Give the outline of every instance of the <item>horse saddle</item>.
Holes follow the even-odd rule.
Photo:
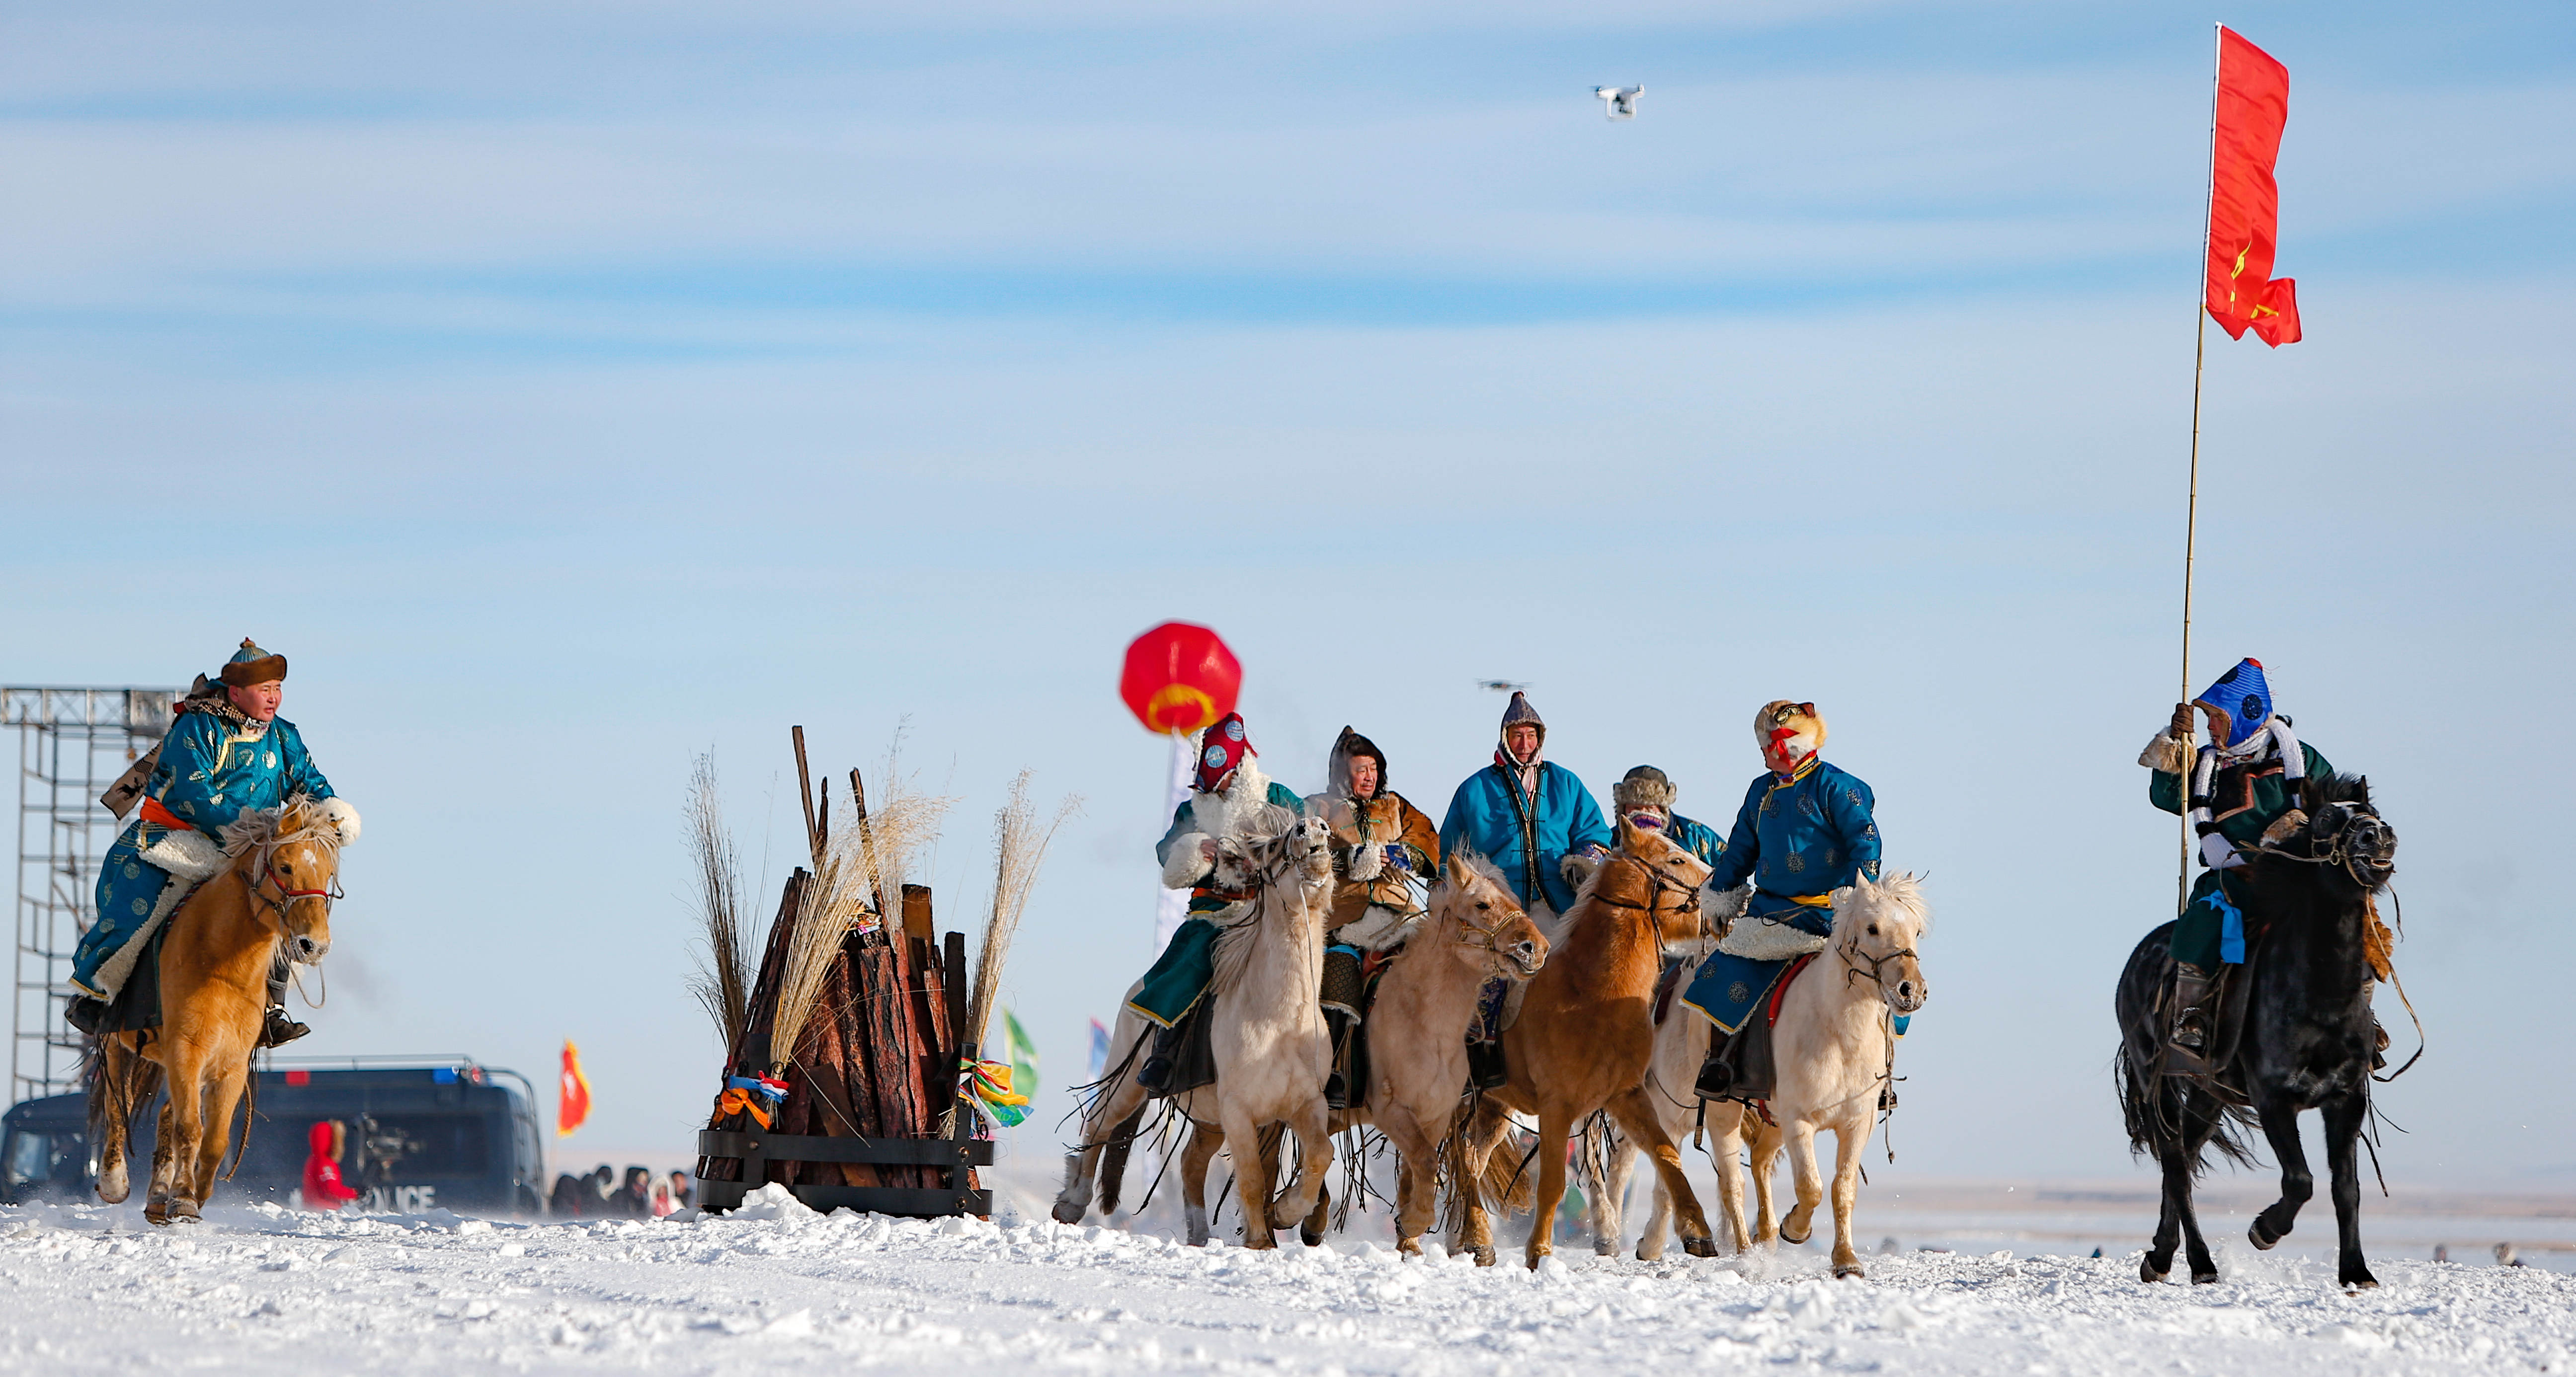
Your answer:
[[[1816,960],[1814,952],[1792,960],[1774,981],[1758,1013],[1746,1019],[1738,1031],[1730,1035],[1720,1029],[1712,1032],[1711,1061],[1727,1069],[1721,1093],[1717,1097],[1761,1106],[1776,1092],[1777,1076],[1773,1032],[1788,987]],[[1705,1075],[1702,1084],[1718,1087]]]
[[[1652,1022],[1659,1027],[1665,1022],[1682,982],[1683,972],[1694,964],[1687,956],[1667,956],[1655,987],[1652,1008]]]

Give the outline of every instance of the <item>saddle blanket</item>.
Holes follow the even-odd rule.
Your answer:
[[[1213,979],[1213,947],[1220,930],[1215,922],[1193,919],[1180,924],[1161,956],[1147,973],[1137,994],[1128,1003],[1128,1007],[1159,1026],[1173,1027],[1198,1004]]]
[[[1722,1033],[1736,1034],[1768,998],[1782,971],[1792,963],[1788,960],[1756,960],[1720,952],[1707,959],[1683,996],[1683,1002],[1709,1019]]]

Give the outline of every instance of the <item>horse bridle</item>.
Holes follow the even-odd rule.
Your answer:
[[[327,913],[336,899],[346,896],[340,886],[335,865],[329,887],[322,889],[291,889],[291,879],[278,870],[274,861],[274,847],[270,847],[270,854],[261,858],[260,875],[246,887],[251,897],[260,902],[277,920],[282,931],[285,912],[290,904],[297,899],[319,898],[323,901]],[[278,896],[272,899],[261,891],[264,885],[273,885]]]
[[[1879,989],[1883,1000],[1887,998],[1888,991],[1883,978],[1883,964],[1904,956],[1919,960],[1919,954],[1911,947],[1897,948],[1880,955],[1872,955],[1861,949],[1858,931],[1846,938],[1840,953],[1846,965],[1846,986],[1861,974],[1860,965],[1867,963],[1869,977]]]
[[[1626,859],[1646,872],[1652,885],[1647,903],[1640,904],[1605,894],[1596,889],[1592,897],[1597,902],[1616,908],[1635,910],[1651,914],[1661,911],[1654,906],[1655,898],[1667,892],[1683,895],[1692,906],[1696,906],[1698,889],[1673,879],[1658,865],[1644,858],[1619,853],[1603,861],[1605,865],[1616,859]]]
[[[2338,801],[2323,806],[2344,809],[2343,822],[2332,832],[2325,854],[2302,856],[2268,843],[2251,849],[2254,853],[2303,864],[2338,866],[2362,889],[2373,892],[2386,883],[2394,867],[2374,881],[2361,873],[2364,867],[2353,855],[2350,838],[2364,818],[2378,825],[2375,830],[2385,830],[2385,824],[2376,811],[2365,804]],[[2374,864],[2366,867],[2375,871],[2380,868]]]

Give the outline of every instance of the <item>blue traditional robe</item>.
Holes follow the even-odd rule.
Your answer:
[[[316,800],[334,797],[331,786],[311,759],[294,724],[281,718],[259,726],[211,708],[193,707],[181,714],[162,744],[158,764],[143,793],[163,813],[211,837],[245,810],[271,810],[299,792]],[[72,979],[90,993],[103,996],[115,993],[94,985],[100,966],[142,933],[172,876],[142,856],[174,830],[163,822],[139,815],[105,855],[96,891],[97,917],[76,950]]]
[[[1715,830],[1704,824],[1673,812],[1670,816],[1668,831],[1669,838],[1705,863],[1715,867],[1727,849],[1727,843]]]
[[[1832,932],[1831,892],[1863,876],[1875,881],[1880,875],[1881,839],[1873,818],[1874,796],[1866,783],[1812,755],[1787,779],[1769,771],[1752,781],[1709,885],[1714,889],[1733,889],[1750,877],[1756,888],[1739,923],[1769,920],[1821,937]],[[1683,999],[1729,1034],[1738,1030],[1768,992],[1786,962],[1753,960],[1719,951],[1705,962]]]
[[[1573,907],[1574,890],[1560,874],[1565,855],[1594,846],[1609,847],[1613,837],[1593,796],[1573,773],[1549,761],[1539,765],[1534,801],[1521,788],[1515,776],[1496,764],[1479,771],[1460,785],[1446,813],[1439,836],[1443,856],[1455,856],[1463,846],[1492,860],[1524,908],[1541,898],[1560,917]]]

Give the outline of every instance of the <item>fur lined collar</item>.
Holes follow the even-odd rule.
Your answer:
[[[1237,836],[1267,832],[1271,829],[1257,825],[1263,817],[1263,809],[1271,806],[1269,798],[1270,778],[1259,770],[1256,758],[1247,758],[1237,769],[1224,790],[1217,793],[1193,791],[1191,798],[1192,814],[1199,831],[1212,837]]]

